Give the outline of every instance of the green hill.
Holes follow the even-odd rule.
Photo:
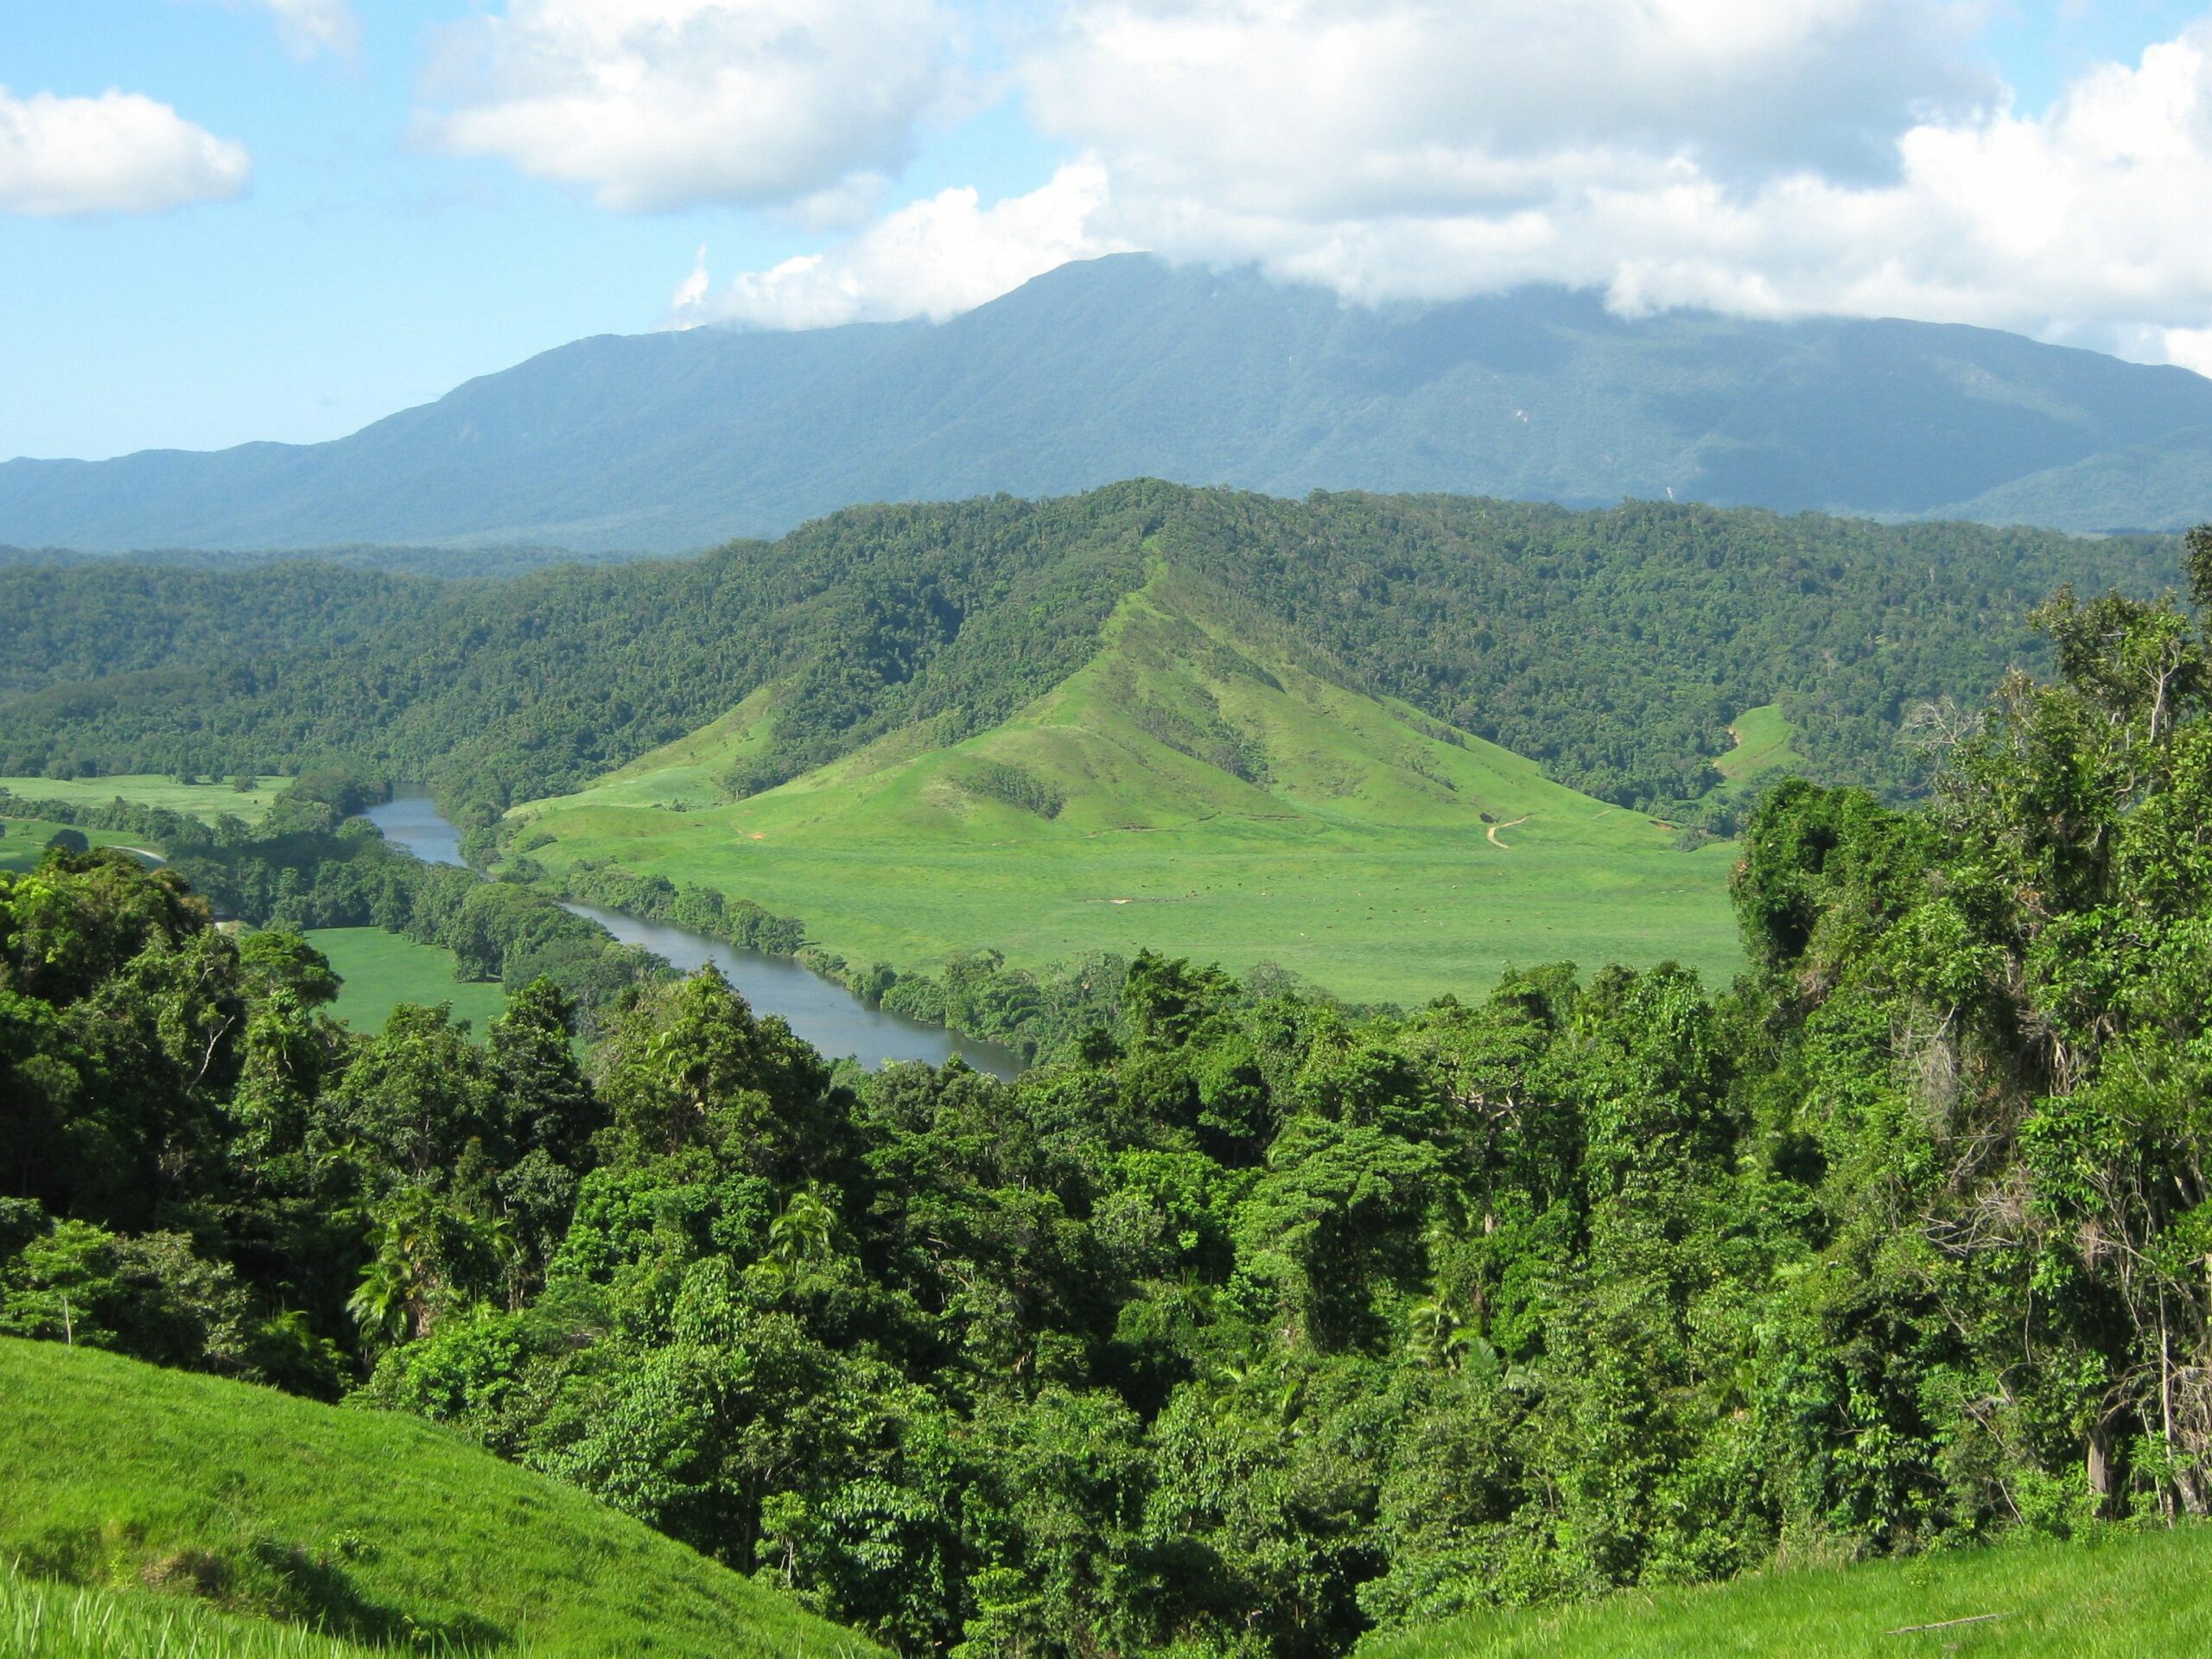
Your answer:
[[[844,956],[908,969],[986,943],[1024,966],[1149,945],[1243,968],[1271,959],[1352,995],[1414,999],[1488,982],[1509,963],[1681,960],[1723,978],[1741,963],[1725,887],[1732,848],[1681,851],[1676,829],[1550,782],[1535,763],[1389,699],[1354,691],[1302,667],[1285,645],[1238,629],[1217,588],[1162,567],[1109,619],[1090,661],[1001,722],[954,741],[938,721],[912,725],[767,791],[715,805],[715,783],[761,750],[779,705],[776,689],[582,791],[516,809],[514,843],[556,874],[587,858],[719,888],[805,918],[814,936]]]
[[[1705,1659],[1708,1656],[1772,1656],[1774,1659],[1856,1659],[1867,1654],[1989,1656],[1991,1659],[2133,1659],[2212,1651],[2212,1608],[2201,1590],[2212,1562],[2212,1529],[2196,1524],[2174,1530],[2065,1544],[2020,1544],[1862,1565],[1845,1570],[1774,1573],[1706,1587],[1625,1592],[1586,1606],[1471,1616],[1426,1629],[1371,1636],[1357,1649],[1357,1659]]]
[[[848,957],[904,967],[989,945],[1032,964],[1147,943],[1242,965],[1273,957],[1356,995],[1416,995],[1483,982],[1506,962],[1679,959],[1724,974],[1738,960],[1721,895],[1724,851],[1675,852],[1683,826],[1732,830],[1759,760],[1904,798],[1925,783],[1924,759],[1896,742],[1906,711],[1929,698],[1976,704],[2011,667],[2049,660],[2020,615],[2058,582],[2153,589],[2171,575],[2172,549],[2153,543],[1641,504],[1592,513],[1446,497],[1319,496],[1297,502],[1138,480],[1073,499],[851,509],[770,544],[737,544],[699,558],[442,585],[327,571],[301,585],[327,602],[305,608],[265,571],[0,571],[0,774],[293,772],[343,760],[377,779],[424,783],[472,832],[524,804],[518,849],[556,873],[587,857],[699,883],[798,918]],[[166,620],[145,642],[101,626],[111,601],[135,595]]]
[[[1923,698],[1978,702],[2009,667],[2047,663],[2023,615],[2059,583],[2153,592],[2172,577],[2171,545],[1941,524],[1896,525],[1641,502],[1597,513],[1448,497],[1323,496],[1296,502],[1135,480],[1077,498],[850,509],[772,543],[739,543],[693,560],[555,570],[503,582],[424,584],[363,571],[0,568],[0,775],[292,773],[336,755],[458,802],[512,803],[569,791],[717,720],[778,681],[787,692],[752,758],[748,789],[781,782],[917,721],[946,718],[962,737],[999,722],[1090,659],[1101,625],[1159,557],[1215,585],[1247,633],[1289,639],[1322,677],[1393,699],[1536,760],[1557,781],[1619,804],[1694,798],[1713,786],[1737,715],[1778,703],[1815,776],[1899,791],[1917,776],[1892,753],[1899,712]]]
[[[1944,512],[1944,515],[1992,524],[2034,524],[2075,531],[2198,523],[2212,518],[2212,427],[2196,426],[2013,480]]]
[[[28,1578],[158,1592],[228,1612],[289,1623],[372,1647],[420,1646],[550,1656],[870,1654],[874,1648],[574,1490],[513,1466],[416,1419],[327,1407],[270,1391],[56,1344],[0,1339],[0,1557]],[[54,1600],[18,1586],[6,1589],[0,1633]],[[143,1626],[147,1609],[135,1599],[87,1614]],[[316,1651],[271,1643],[270,1654]],[[102,1649],[54,1645],[58,1656]]]

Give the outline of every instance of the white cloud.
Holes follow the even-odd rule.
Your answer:
[[[341,55],[350,54],[359,43],[359,26],[349,0],[250,0],[271,14],[288,48],[303,60],[326,50]]]
[[[1069,0],[1016,49],[1014,73],[1035,124],[1084,158],[1084,192],[1062,195],[1050,245],[1082,251],[1129,245],[1211,264],[1247,263],[1365,302],[1452,299],[1541,280],[1599,289],[1624,312],[1689,305],[1757,315],[1894,315],[1990,324],[2212,368],[2212,18],[2124,63],[2088,68],[2044,111],[2024,112],[1977,60],[1974,31],[1987,8],[1899,0]],[[945,196],[882,221],[842,247],[745,278],[711,302],[756,321],[908,314],[990,294],[974,237],[912,235],[950,200]],[[941,257],[952,270],[941,285],[922,266]],[[1034,260],[1006,260],[1009,286]]]
[[[947,25],[934,0],[510,0],[504,11],[444,30],[428,91],[441,108],[423,118],[431,140],[458,154],[502,157],[532,176],[589,188],[601,206],[629,213],[715,202],[760,206],[834,194],[860,176],[904,161],[917,123],[943,87]]]
[[[1094,162],[1068,164],[1037,190],[983,207],[973,188],[951,188],[888,214],[857,237],[827,252],[793,258],[765,271],[744,275],[720,292],[710,291],[703,256],[674,296],[674,319],[679,327],[718,321],[773,328],[804,328],[924,315],[939,321],[989,300],[1068,260],[1123,250],[1128,246],[1088,229],[1107,196],[1106,175]]]
[[[1156,192],[1201,194],[1215,209],[1312,218],[1389,212],[1427,216],[1472,205],[1519,202],[1580,176],[1649,175],[1680,157],[1731,181],[1802,165],[1847,177],[1886,170],[1894,135],[1923,112],[1986,104],[1999,88],[1963,54],[1973,16],[1958,6],[1918,0],[1071,0],[1059,26],[1026,52],[1020,71],[1033,115],[1046,130],[1099,153]]]
[[[18,99],[0,86],[0,212],[36,218],[152,213],[193,203],[235,198],[248,187],[251,164],[244,146],[216,137],[181,118],[169,106],[142,95],[111,90],[98,97],[60,97],[45,92]]]
[[[2163,330],[2160,344],[2164,360],[2212,378],[2212,328],[2190,329],[2171,328]]]

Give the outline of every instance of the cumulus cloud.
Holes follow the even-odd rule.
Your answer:
[[[1032,112],[1044,128],[1112,157],[1116,171],[1161,193],[1201,194],[1214,209],[1313,218],[1512,204],[1580,179],[1644,175],[1684,157],[1711,176],[1738,181],[1795,166],[1852,177],[1887,170],[1895,133],[1929,112],[1986,104],[1999,89],[1965,54],[1972,17],[1959,8],[1919,0],[1075,0],[1020,65]]]
[[[532,176],[586,187],[601,206],[629,213],[710,203],[761,205],[834,197],[857,177],[901,163],[909,151],[916,123],[943,90],[947,22],[933,0],[510,0],[504,10],[444,30],[427,88],[435,108],[422,121],[430,140],[458,154],[502,157]]]
[[[0,86],[0,213],[35,218],[153,213],[197,202],[231,199],[243,194],[250,180],[251,162],[244,146],[216,137],[179,116],[172,107],[139,94],[111,90],[98,97],[61,97],[42,92],[19,99]]]
[[[887,214],[861,234],[828,252],[796,257],[764,271],[745,274],[717,293],[708,281],[704,253],[673,298],[673,316],[679,327],[716,321],[774,328],[810,328],[849,322],[923,316],[939,321],[981,304],[1070,259],[1126,250],[1127,245],[1088,228],[1108,194],[1105,172],[1094,162],[1065,166],[1039,189],[983,207],[973,188],[951,188]]]
[[[1027,256],[977,259],[982,211],[950,194],[903,210],[825,252],[752,275],[693,307],[765,321],[937,313],[1029,275],[1046,249],[1147,248],[1177,259],[1257,265],[1363,302],[1452,299],[1540,281],[1602,289],[1624,313],[1681,306],[1760,315],[1896,315],[1992,324],[2212,368],[2212,238],[2202,233],[2202,205],[2212,200],[2212,17],[2124,62],[2090,67],[2045,111],[2024,111],[1980,60],[1975,34],[1988,9],[1906,0],[1069,0],[1012,50],[1012,74],[1034,124],[1083,159],[1041,196],[1060,208]]]
[[[1445,7],[1401,0],[1116,0],[1079,6],[1025,68],[1039,120],[1103,158],[1114,189],[1094,229],[1185,257],[1249,261],[1364,301],[1451,298],[1541,279],[1605,289],[1623,311],[1690,305],[1755,315],[1901,315],[2095,337],[2158,336],[2176,359],[2202,361],[2200,324],[2212,318],[2212,246],[2190,206],[2212,200],[2212,20],[2193,25],[2131,65],[2103,64],[2081,77],[2046,112],[2025,114],[1967,67],[1963,15],[1885,0],[1783,0],[1754,8],[1691,0],[1577,0],[1562,6]]]

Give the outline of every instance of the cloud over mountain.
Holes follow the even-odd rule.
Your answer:
[[[1885,0],[1783,0],[1753,8],[1702,0],[1076,0],[1004,45],[1011,78],[1033,124],[1081,161],[1082,214],[1007,213],[989,267],[1007,284],[1064,257],[1135,245],[1207,264],[1250,264],[1364,302],[1457,299],[1543,280],[1602,290],[1624,314],[1688,304],[1756,316],[1897,315],[1990,324],[2162,359],[2201,363],[2212,310],[2212,245],[2183,205],[2212,199],[2212,19],[2191,24],[2131,62],[2092,65],[2045,110],[2025,111],[1978,54],[1982,9]],[[942,213],[942,197],[902,208],[836,247],[737,281],[728,312],[767,324],[938,312],[948,293],[988,297],[970,237],[912,235]],[[1036,195],[1066,203],[1065,173]],[[968,202],[979,223],[1001,210]]]

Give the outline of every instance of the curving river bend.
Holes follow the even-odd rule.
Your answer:
[[[783,1016],[795,1033],[829,1057],[852,1057],[871,1069],[892,1060],[919,1060],[938,1065],[957,1054],[975,1069],[1011,1080],[1022,1068],[1020,1058],[1009,1050],[867,1007],[842,987],[810,972],[791,959],[747,950],[682,928],[643,920],[592,905],[567,903],[564,908],[599,923],[622,943],[652,950],[686,973],[712,962],[759,1014]],[[372,809],[365,815],[390,841],[428,862],[461,866],[460,834],[427,796],[407,793]]]

